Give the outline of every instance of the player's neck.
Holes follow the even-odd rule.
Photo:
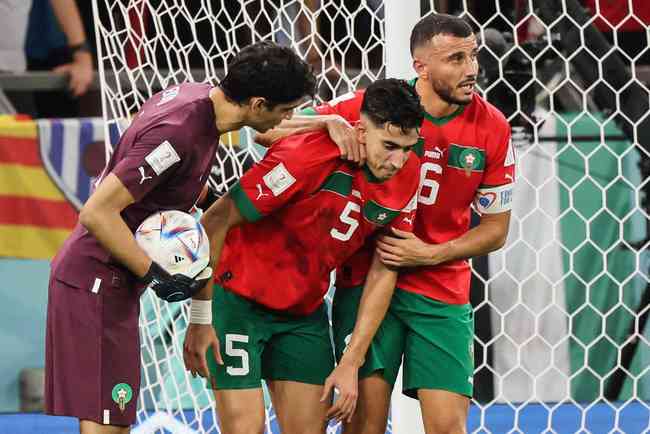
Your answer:
[[[448,116],[456,112],[459,108],[459,104],[451,104],[443,100],[433,89],[430,82],[421,79],[416,82],[416,90],[420,97],[421,103],[427,113],[435,118],[440,118]]]
[[[217,86],[210,91],[210,98],[213,104],[216,122],[216,126],[220,134],[240,129],[244,126],[244,117],[241,107],[228,100],[222,90]]]

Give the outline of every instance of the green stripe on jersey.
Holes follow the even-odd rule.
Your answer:
[[[241,214],[247,221],[252,222],[258,221],[262,216],[251,201],[250,199],[243,190],[239,182],[237,182],[232,188],[229,193],[230,196],[233,200],[238,209]]]
[[[394,210],[387,208],[385,208],[370,199],[364,206],[363,213],[364,217],[368,220],[378,225],[385,225],[391,222],[395,217],[399,215],[399,211]]]
[[[321,187],[321,190],[325,190],[333,192],[341,195],[346,196],[350,195],[352,188],[353,177],[349,174],[337,171],[329,175]]]
[[[443,126],[463,113],[465,106],[460,104],[459,107],[452,113],[446,116],[440,117],[435,117],[425,111],[425,118],[429,121],[438,126]]]
[[[420,137],[417,142],[414,146],[413,148],[413,152],[419,157],[423,157],[424,153],[424,146],[425,142],[424,138]]]
[[[382,183],[383,181],[375,176],[371,171],[368,166],[369,165],[365,164],[362,169],[365,175],[367,181],[371,183]]]
[[[302,115],[309,116],[316,115],[318,114],[315,109],[315,108],[312,107],[308,107],[303,109],[297,114]]]
[[[467,147],[455,144],[450,144],[448,162],[448,166],[464,170],[468,172],[475,171],[484,171],[486,163],[485,152],[483,149],[472,147]]]

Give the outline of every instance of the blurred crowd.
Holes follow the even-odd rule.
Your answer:
[[[29,114],[35,117],[74,117],[80,114],[79,97],[87,93],[93,82],[96,66],[94,59],[94,38],[91,2],[70,0],[0,0],[0,25],[3,30],[3,36],[0,40],[0,71],[16,73],[28,71],[50,71],[68,76],[68,90],[32,93],[26,92],[7,92],[9,98],[18,112]]]
[[[96,82],[95,40],[91,0],[0,0],[0,24],[3,36],[0,40],[0,73],[21,73],[27,71],[51,71],[68,77],[68,89],[55,91],[21,92],[4,91],[17,111],[36,117],[76,117],[82,115],[99,114],[100,106],[97,91],[85,106],[81,103]],[[342,0],[335,2],[320,0],[297,0],[292,2],[276,0],[259,0],[241,5],[239,1],[199,0],[185,4],[189,9],[209,3],[214,14],[233,17],[242,9],[255,19],[253,33],[245,26],[229,29],[199,29],[198,35],[217,39],[210,42],[226,47],[233,35],[239,47],[271,34],[281,45],[296,41],[295,47],[331,82],[338,81],[342,68],[366,69],[376,73],[384,67],[381,45],[374,43],[382,38],[378,24],[383,17],[382,0]],[[545,36],[546,29],[543,23],[530,14],[529,0],[420,0],[422,14],[432,11],[459,14],[469,11],[471,23],[478,29],[489,27],[512,35],[520,42]],[[608,40],[626,54],[625,63],[629,65],[650,65],[650,52],[646,35],[650,20],[650,11],[646,0],[633,0],[629,3],[606,0],[578,0],[593,15],[600,15],[595,24]],[[141,13],[147,9],[154,10],[169,0],[99,0],[98,4],[101,20],[117,12],[105,7],[113,1],[140,11],[142,26],[139,31],[147,33],[156,31],[150,13]],[[354,25],[350,30],[338,11],[356,11]],[[188,54],[190,65],[202,67],[199,51]],[[365,47],[363,53],[343,41],[348,39],[351,30],[359,47]],[[175,28],[183,42],[195,37],[195,33]],[[321,91],[322,98],[333,97],[332,88]],[[368,83],[367,78],[353,81],[361,85]],[[339,44],[346,49],[326,49]]]

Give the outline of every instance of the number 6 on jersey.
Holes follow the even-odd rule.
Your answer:
[[[420,174],[420,194],[418,200],[419,203],[426,205],[433,205],[436,201],[439,188],[439,183],[432,179],[427,179],[427,175],[429,172],[433,172],[439,175],[442,174],[443,168],[439,165],[434,163],[426,162],[421,165]],[[426,196],[423,194],[425,190],[424,187],[429,187],[428,193]]]

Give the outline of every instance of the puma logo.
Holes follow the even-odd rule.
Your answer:
[[[425,151],[425,157],[428,157],[434,159],[438,159],[442,158],[442,157],[444,150],[443,150],[437,146],[435,146],[433,150],[429,151]]]
[[[258,200],[263,197],[269,196],[268,194],[263,192],[261,184],[258,183],[256,186],[258,190],[258,195],[256,199],[257,200]]]
[[[144,183],[143,182],[149,179],[154,179],[150,176],[146,176],[145,171],[143,166],[140,166],[139,169],[141,176],[140,185]]]
[[[403,220],[404,222],[408,222],[409,225],[412,225],[413,224],[412,217],[404,217]]]
[[[505,174],[505,178],[511,180],[509,181],[513,181],[513,177],[509,174]]]

